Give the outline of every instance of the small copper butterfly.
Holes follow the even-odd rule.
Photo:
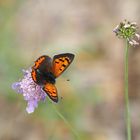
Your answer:
[[[55,86],[56,78],[60,75],[66,70],[73,60],[74,58],[74,54],[69,53],[65,53],[63,54],[59,54],[54,56],[53,59],[50,57],[46,55],[44,55],[38,58],[35,62],[34,66],[32,67],[32,71],[31,73],[33,81],[37,84],[42,86],[42,88],[46,93],[52,101],[57,102],[58,102],[58,95],[57,90]]]

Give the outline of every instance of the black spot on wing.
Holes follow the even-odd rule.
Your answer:
[[[63,62],[65,61],[61,58],[59,58],[59,61]]]
[[[55,61],[55,63],[59,64],[59,62]]]
[[[67,66],[64,64],[61,65],[65,68]]]
[[[70,63],[70,60],[67,58],[64,59],[69,63]]]

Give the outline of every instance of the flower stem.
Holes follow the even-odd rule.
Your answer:
[[[129,102],[128,87],[128,55],[129,43],[126,39],[125,57],[125,100],[126,110],[126,114],[125,118],[126,116],[126,120],[127,134],[127,140],[131,140],[131,126],[130,111]]]
[[[68,121],[60,112],[56,107],[54,104],[52,104],[54,109],[57,114],[65,123],[76,137],[77,140],[80,140],[80,136],[78,134]]]

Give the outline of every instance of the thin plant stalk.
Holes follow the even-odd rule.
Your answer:
[[[77,140],[80,140],[80,137],[76,131],[68,121],[62,114],[61,112],[60,114],[60,112],[53,103],[52,105],[56,113],[64,122],[72,132],[75,136]]]
[[[127,135],[127,140],[131,140],[131,125],[130,110],[129,101],[128,86],[128,53],[129,47],[129,43],[126,39],[125,57],[125,98],[126,112],[126,117],[125,115],[126,119]]]
[[[134,47],[139,45],[140,38],[140,34],[138,32],[138,27],[136,22],[132,22],[125,20],[121,22],[120,23],[120,24],[115,27],[113,31],[115,33],[117,37],[125,40],[126,41],[125,50],[125,74],[124,72],[125,80],[125,91],[124,95],[125,101],[125,117],[126,121],[127,135],[127,140],[131,140],[132,138],[131,132],[132,134],[131,128],[131,124],[130,109],[129,102],[128,85],[128,59],[129,61],[128,56],[129,47]]]

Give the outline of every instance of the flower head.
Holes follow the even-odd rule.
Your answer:
[[[140,36],[137,32],[137,28],[138,30],[137,24],[134,22],[130,22],[126,20],[124,20],[124,21],[120,23],[120,24],[115,27],[113,31],[116,35],[117,36],[120,38],[127,39],[128,42],[130,46],[135,46],[140,44],[136,41],[140,39]]]
[[[36,84],[33,80],[31,76],[31,69],[27,70],[23,70],[24,77],[23,78],[23,79],[18,82],[14,83],[13,82],[12,88],[18,92],[19,93],[23,95],[24,99],[25,100],[27,101],[27,105],[26,110],[29,114],[30,113],[34,112],[35,108],[37,108],[39,100],[40,101],[45,101],[46,95],[46,94],[42,89],[42,87]]]

